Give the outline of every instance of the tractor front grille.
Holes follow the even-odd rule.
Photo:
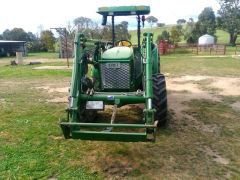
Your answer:
[[[101,69],[102,89],[130,89],[130,67],[128,63],[120,63],[120,67],[114,68],[109,68],[109,67],[108,63],[104,63],[100,65]]]

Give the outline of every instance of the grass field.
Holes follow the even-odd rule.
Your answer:
[[[22,66],[7,66],[11,58],[0,59],[0,179],[240,179],[240,173],[240,96],[239,92],[240,88],[240,59],[235,59],[230,56],[216,57],[208,57],[177,53],[161,57],[161,69],[167,76],[167,82],[169,105],[169,123],[166,128],[157,130],[157,143],[136,143],[104,142],[73,140],[64,140],[58,124],[58,119],[65,116],[66,103],[54,100],[60,98],[67,100],[67,91],[62,91],[69,83],[71,74],[70,70],[32,70],[33,66],[26,65]],[[44,61],[40,66],[49,65],[53,66],[66,65],[65,60],[56,59],[54,54],[30,54],[25,61]],[[118,112],[123,117],[137,117],[140,109],[130,108],[130,110],[122,109]]]

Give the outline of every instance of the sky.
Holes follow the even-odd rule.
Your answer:
[[[68,23],[73,21],[73,19],[81,16],[88,17],[92,19],[97,22],[101,22],[101,16],[96,13],[98,7],[105,6],[119,6],[142,5],[146,5],[150,6],[151,10],[150,14],[158,18],[158,22],[169,24],[175,24],[178,19],[183,18],[187,20],[191,17],[197,20],[198,16],[205,7],[212,7],[216,14],[219,7],[217,0],[63,0],[3,0],[0,4],[0,34],[6,29],[13,29],[14,27],[23,28],[26,32],[30,31],[36,33],[43,29],[45,30],[54,27],[66,27]],[[130,19],[122,19],[131,22],[134,20]]]

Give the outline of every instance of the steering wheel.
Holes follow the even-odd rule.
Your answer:
[[[116,46],[121,46],[132,47],[132,43],[130,41],[126,40],[120,40],[116,42]]]

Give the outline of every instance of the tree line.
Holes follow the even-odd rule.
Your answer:
[[[236,45],[237,38],[240,33],[240,0],[218,0],[220,5],[220,9],[218,11],[218,16],[215,16],[213,9],[210,7],[206,7],[199,15],[196,23],[191,17],[187,22],[185,19],[181,19],[177,20],[177,25],[172,27],[169,32],[165,30],[162,34],[158,36],[158,40],[156,41],[162,40],[166,40],[175,44],[181,41],[181,37],[183,36],[187,43],[197,43],[199,37],[205,34],[213,35],[217,40],[216,33],[217,28],[225,31],[229,33],[229,45]]]
[[[55,51],[55,44],[58,44],[58,39],[55,38],[53,32],[50,30],[42,30],[39,35],[35,34],[31,32],[26,32],[21,28],[13,28],[12,30],[6,29],[0,36],[0,40],[9,40],[22,41],[26,41],[28,52],[48,52]],[[73,42],[74,38],[76,32],[82,32],[87,38],[91,39],[95,39],[107,41],[112,41],[112,28],[111,24],[107,24],[107,25],[103,27],[89,18],[85,17],[79,17],[74,19],[72,23],[68,23],[67,27],[65,29],[64,33],[59,33],[69,40],[67,41]],[[121,39],[130,40],[131,37],[128,31],[128,21],[123,21],[115,25],[116,41]]]
[[[22,41],[26,41],[27,43],[27,47],[28,51],[33,52],[39,52],[54,51],[55,49],[54,45],[56,40],[53,34],[50,30],[45,30],[41,31],[40,36],[37,35],[31,32],[26,32],[21,28],[14,28],[11,30],[7,29],[1,34],[0,35],[0,40],[7,40]]]
[[[235,45],[237,38],[240,33],[240,0],[218,0],[220,5],[220,9],[218,11],[218,16],[215,16],[213,9],[210,7],[206,7],[199,15],[196,23],[191,17],[187,22],[185,19],[177,19],[177,25],[171,27],[170,31],[163,31],[158,37],[157,41],[162,40],[167,40],[175,44],[181,41],[181,39],[183,36],[187,43],[196,43],[201,35],[208,34],[216,37],[216,28],[224,30],[228,32],[230,37],[229,44]],[[26,32],[21,28],[15,28],[11,30],[7,29],[0,35],[0,40],[15,40],[26,41],[27,45],[28,51],[32,52],[47,51],[54,51],[57,40],[51,30],[45,30],[41,31],[39,35],[37,35],[31,32]],[[103,27],[89,18],[85,17],[78,17],[68,24],[66,30],[66,35],[69,40],[73,41],[75,32],[80,31],[85,34],[86,38],[111,41],[112,37],[112,28],[111,24],[107,24],[107,25]],[[123,21],[120,23],[115,25],[116,39],[117,40],[125,39],[130,41],[131,37],[128,30],[128,21]],[[163,23],[158,23],[158,19],[153,16],[149,16],[145,19],[151,27],[155,24],[160,28],[166,25]]]

